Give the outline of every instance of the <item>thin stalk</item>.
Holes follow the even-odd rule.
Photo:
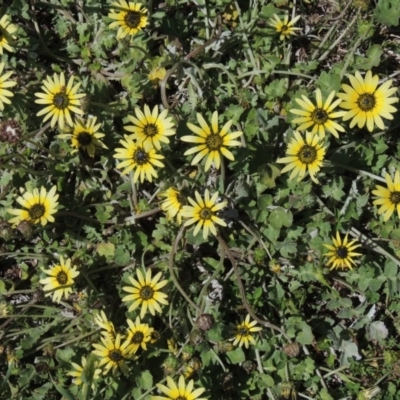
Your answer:
[[[175,275],[173,267],[174,262],[174,258],[177,251],[178,244],[182,237],[185,230],[185,226],[183,225],[182,225],[174,241],[172,249],[170,253],[168,265],[171,277],[173,282],[175,286],[186,300],[190,306],[194,308],[197,312],[201,313],[202,311],[190,298],[183,289],[179,283]]]

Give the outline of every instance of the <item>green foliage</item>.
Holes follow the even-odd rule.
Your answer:
[[[397,111],[383,114],[384,129],[353,126],[339,116],[334,120],[344,128],[336,137],[327,131],[322,143],[327,150],[315,183],[307,172],[301,181],[282,171],[289,144],[295,140],[297,99],[307,98],[315,104],[315,91],[320,88],[324,101],[333,92],[342,93],[356,71],[377,73],[381,84],[391,78],[396,88],[400,46],[398,31],[400,0],[356,0],[348,8],[346,2],[286,1],[233,2],[229,0],[146,2],[148,24],[135,35],[117,39],[117,29],[110,28],[112,1],[50,0],[46,2],[4,1],[0,7],[0,19],[5,13],[18,30],[9,37],[13,52],[3,48],[4,73],[12,70],[10,104],[2,99],[4,89],[0,88],[0,171],[0,399],[134,399],[148,400],[161,394],[156,386],[170,376],[177,384],[180,374],[206,390],[200,397],[215,399],[311,398],[329,400],[352,398],[397,399],[399,379],[400,285],[400,233],[398,209],[385,221],[374,201],[377,185],[386,187],[385,174],[393,177],[399,168],[397,134],[400,119]],[[168,111],[173,133],[158,151],[165,166],[150,180],[133,182],[133,172],[123,175],[114,156],[125,135],[133,134],[125,128],[145,105]],[[62,73],[80,86],[77,92],[85,94],[77,106],[85,118],[95,116],[104,136],[93,157],[83,148],[76,149],[64,130],[37,115],[43,105],[35,102],[46,77]],[[114,331],[130,341],[127,319],[135,321],[142,309],[131,297],[138,268],[167,283],[160,289],[168,301],[152,314],[148,308],[141,321],[152,330],[151,340],[126,359],[126,367],[105,373],[93,348]],[[228,147],[234,159],[221,153],[223,167],[205,170],[204,160],[192,165],[194,155],[185,153],[195,144],[180,139],[193,133],[186,123],[198,125],[197,112],[209,122],[214,111],[218,111],[220,128],[231,120],[230,132],[241,131],[240,145]],[[180,191],[179,201],[190,206],[197,190],[202,197],[207,189],[227,205],[215,214],[227,225],[215,225],[219,235],[194,233],[193,225],[182,228],[188,217],[165,212],[165,191],[173,187]],[[55,220],[46,224],[10,223],[11,210],[20,209],[22,192],[55,186],[59,197]],[[60,262],[60,255],[69,260],[79,273],[59,304],[53,301],[52,292],[43,292],[46,270]],[[352,268],[332,268],[327,254],[338,232],[357,242]],[[270,20],[274,16],[299,15],[296,34],[281,40]],[[259,331],[253,331],[247,347],[234,342],[247,315]],[[70,373],[76,364],[82,367],[80,385]],[[10,136],[9,119],[21,126],[15,137]],[[342,111],[343,102],[332,112]]]
[[[397,0],[379,0],[374,11],[374,15],[377,21],[385,25],[392,26],[396,26],[399,24],[400,12],[400,2]]]

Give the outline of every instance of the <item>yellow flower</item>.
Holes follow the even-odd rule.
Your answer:
[[[136,118],[132,116],[128,116],[128,119],[135,125],[127,125],[124,127],[126,131],[132,132],[131,138],[135,140],[147,150],[154,148],[158,150],[161,148],[161,142],[165,143],[169,143],[169,140],[167,136],[171,136],[175,134],[174,124],[169,116],[167,119],[168,110],[164,109],[159,115],[157,106],[156,105],[151,113],[149,106],[145,104],[144,109],[144,114],[139,108],[135,108]]]
[[[127,318],[127,322],[129,326],[128,331],[128,339],[126,339],[130,341],[130,346],[129,348],[131,353],[136,353],[140,346],[143,350],[147,350],[147,343],[151,341],[152,339],[151,335],[154,329],[146,323],[141,323],[141,322],[138,316],[134,322]]]
[[[89,369],[86,367],[87,363],[86,357],[82,356],[81,360],[82,364],[82,366],[73,362],[71,362],[72,367],[73,365],[74,370],[67,373],[67,375],[74,377],[73,383],[76,385],[79,385],[83,383],[82,379],[83,371]],[[97,366],[97,361],[96,363],[95,361],[93,374],[92,381],[99,379],[102,370],[98,368],[96,368]],[[94,383],[93,382],[92,387],[93,388],[94,387]]]
[[[384,214],[384,221],[387,221],[391,216],[396,209],[397,212],[400,219],[400,172],[396,170],[394,178],[394,182],[388,173],[386,173],[385,178],[387,184],[387,188],[380,185],[377,185],[375,190],[371,191],[377,197],[372,203],[380,207],[377,214]]]
[[[227,134],[233,122],[232,120],[228,121],[221,130],[219,130],[218,123],[218,112],[216,111],[212,114],[211,125],[211,130],[201,114],[197,113],[197,120],[200,124],[200,128],[190,123],[187,123],[188,128],[198,136],[189,135],[181,138],[182,141],[193,143],[198,143],[198,145],[186,151],[183,155],[189,155],[194,153],[198,153],[193,159],[191,163],[193,165],[198,164],[207,154],[208,156],[205,165],[205,172],[209,169],[212,163],[214,162],[216,168],[219,169],[221,162],[221,154],[230,160],[234,160],[234,155],[226,148],[230,146],[240,146],[241,142],[234,140],[242,135],[242,132],[238,131]]]
[[[161,193],[158,195],[166,198],[161,204],[161,208],[167,215],[167,219],[172,219],[176,216],[179,226],[182,222],[183,203],[184,199],[180,191],[172,187]]]
[[[233,28],[237,26],[237,22],[235,21],[239,18],[239,13],[235,5],[236,4],[230,3],[225,6],[225,9],[223,14],[222,15],[224,22],[228,25],[232,26]]]
[[[217,235],[215,224],[218,224],[222,226],[227,226],[227,224],[220,218],[216,216],[216,213],[227,205],[227,201],[223,201],[217,204],[217,199],[220,193],[216,192],[210,199],[210,194],[208,189],[205,190],[204,201],[200,195],[196,190],[195,195],[197,202],[189,197],[188,200],[192,206],[184,206],[183,209],[182,215],[190,219],[185,222],[185,226],[188,226],[192,224],[197,223],[193,233],[194,237],[202,227],[203,229],[203,236],[206,240],[210,230],[213,235]]]
[[[328,260],[327,265],[332,264],[331,270],[336,268],[340,268],[344,269],[347,268],[352,269],[352,264],[355,265],[353,258],[355,256],[360,256],[363,254],[352,251],[361,246],[360,244],[355,244],[358,240],[354,240],[350,242],[348,240],[348,233],[342,241],[340,235],[338,231],[336,234],[336,239],[332,236],[333,245],[324,244],[325,247],[331,251],[323,255],[332,257]]]
[[[344,111],[332,112],[342,100],[338,99],[332,103],[335,96],[335,91],[332,91],[324,103],[323,104],[322,95],[320,89],[316,89],[316,106],[303,94],[302,99],[296,99],[296,101],[303,109],[291,109],[290,112],[301,116],[292,120],[293,123],[302,124],[297,128],[300,132],[308,129],[308,128],[313,127],[311,132],[314,134],[318,133],[321,138],[324,138],[327,130],[337,138],[340,138],[337,131],[344,132],[344,128],[333,120],[333,119],[341,117],[346,113]]]
[[[292,170],[289,181],[298,175],[298,182],[305,176],[306,171],[308,171],[312,180],[316,183],[319,183],[315,176],[315,175],[320,169],[322,165],[326,150],[326,149],[320,142],[320,137],[309,132],[306,132],[306,136],[305,141],[302,137],[299,132],[295,131],[294,134],[295,137],[290,140],[286,154],[287,156],[277,160],[277,163],[288,163],[281,171],[281,174]]]
[[[289,22],[289,18],[287,14],[284,17],[283,22],[277,14],[273,14],[273,18],[270,18],[270,26],[271,26],[276,29],[276,33],[280,34],[280,40],[283,40],[290,37],[290,35],[296,35],[296,30],[300,30],[301,28],[294,27],[294,25],[298,20],[301,16],[297,16],[294,18]]]
[[[127,373],[128,369],[125,361],[131,358],[130,342],[127,338],[121,345],[122,337],[118,333],[114,341],[109,337],[101,337],[102,344],[93,344],[93,348],[97,349],[92,352],[101,358],[100,361],[99,366],[105,366],[103,373],[104,375],[108,373],[111,368],[114,374],[118,367],[125,373]]]
[[[3,55],[3,49],[5,49],[10,52],[14,52],[14,48],[10,46],[11,43],[13,38],[15,38],[16,37],[12,35],[17,31],[17,27],[10,22],[8,21],[9,15],[5,14],[1,17],[0,22],[0,54]]]
[[[47,222],[54,222],[53,214],[56,213],[58,204],[57,200],[59,196],[56,192],[56,186],[53,186],[48,193],[44,187],[39,190],[35,188],[32,192],[27,191],[21,196],[17,198],[17,202],[27,210],[19,209],[8,209],[7,212],[16,216],[8,221],[16,225],[25,220],[35,224],[40,224],[43,226],[47,224]]]
[[[204,388],[200,388],[193,390],[194,386],[194,381],[190,380],[186,385],[185,379],[182,374],[179,378],[178,385],[174,382],[170,376],[167,376],[167,386],[160,384],[156,385],[159,390],[160,391],[167,396],[151,396],[151,400],[207,400],[207,398],[202,398],[198,397],[203,394],[205,390]]]
[[[73,86],[74,78],[75,77],[71,76],[66,86],[64,72],[59,75],[54,74],[52,78],[48,75],[47,78],[43,83],[42,89],[45,93],[38,92],[34,95],[39,98],[34,101],[38,104],[48,105],[36,114],[40,116],[47,114],[44,118],[44,122],[51,118],[51,127],[53,128],[57,122],[62,131],[64,128],[64,122],[73,127],[73,122],[71,116],[71,112],[78,114],[83,114],[83,111],[79,108],[80,104],[80,100],[78,100],[86,95],[82,93],[78,94],[77,92],[80,86],[80,82]]]
[[[128,313],[141,305],[141,309],[140,318],[143,318],[148,310],[154,316],[156,312],[161,313],[162,311],[159,303],[166,305],[168,304],[167,295],[161,292],[160,289],[164,287],[169,281],[165,280],[159,281],[162,275],[161,271],[152,278],[152,274],[151,269],[148,269],[145,276],[142,273],[140,269],[136,269],[136,273],[138,280],[133,279],[130,275],[128,278],[132,286],[125,286],[121,289],[131,294],[122,298],[123,302],[133,301],[128,310]]]
[[[111,341],[114,341],[116,336],[116,331],[114,326],[112,322],[108,320],[104,312],[101,309],[100,313],[95,315],[94,317],[94,321],[96,325],[97,325],[104,330],[100,333],[104,336],[110,338]]]
[[[247,315],[245,319],[240,322],[235,328],[234,338],[230,339],[233,343],[234,346],[238,345],[240,347],[244,346],[249,349],[249,344],[254,344],[255,346],[256,342],[252,334],[253,333],[261,331],[263,329],[260,327],[256,327],[257,322],[255,321],[250,322],[250,315]]]
[[[354,75],[349,75],[351,86],[344,84],[341,86],[345,93],[339,93],[338,97],[344,100],[340,103],[340,107],[348,110],[343,118],[344,121],[351,119],[350,128],[352,128],[357,124],[360,129],[367,125],[368,131],[372,132],[375,125],[380,129],[384,131],[385,127],[382,117],[391,120],[393,119],[392,113],[396,112],[396,108],[390,105],[399,101],[397,97],[390,97],[397,91],[397,87],[392,87],[392,80],[389,80],[378,87],[379,75],[373,75],[370,69],[366,74],[364,80],[358,71]]]
[[[117,168],[125,168],[122,173],[124,175],[135,169],[132,181],[136,183],[139,179],[142,183],[146,179],[151,182],[153,177],[159,177],[154,167],[164,168],[164,164],[158,160],[165,158],[161,155],[157,154],[154,149],[147,150],[142,146],[133,141],[131,137],[124,135],[125,140],[121,140],[120,142],[123,148],[117,148],[113,158],[125,160],[117,164]]]
[[[165,68],[163,67],[156,67],[152,69],[148,75],[148,78],[154,85],[158,85],[159,82],[163,80],[167,72]]]
[[[134,36],[147,25],[147,9],[143,7],[141,3],[128,2],[124,0],[120,0],[117,2],[113,2],[111,5],[117,9],[111,9],[111,11],[108,15],[108,17],[114,20],[116,20],[109,25],[110,29],[118,28],[117,39],[121,39],[129,35]]]
[[[18,83],[7,79],[14,73],[11,71],[8,72],[3,75],[1,75],[3,71],[5,66],[4,62],[3,62],[1,63],[0,64],[0,110],[3,111],[4,109],[4,103],[11,104],[11,102],[8,97],[13,97],[14,95],[11,91],[7,90],[9,88],[14,86]]]
[[[63,295],[67,298],[72,291],[72,286],[74,283],[74,279],[79,275],[79,271],[76,271],[76,267],[71,267],[71,259],[64,260],[62,256],[60,256],[60,263],[51,267],[47,270],[43,269],[43,272],[50,276],[39,281],[44,286],[43,288],[44,292],[51,291],[44,296],[53,296],[53,301],[59,303]]]
[[[67,138],[71,138],[71,145],[75,148],[72,153],[76,152],[80,149],[86,150],[90,157],[94,157],[95,153],[96,147],[101,147],[107,149],[107,147],[102,143],[100,139],[106,135],[98,131],[102,123],[96,124],[97,117],[90,116],[85,123],[81,118],[77,117],[73,125],[72,129],[68,129],[68,133],[58,135],[58,137],[62,139]]]

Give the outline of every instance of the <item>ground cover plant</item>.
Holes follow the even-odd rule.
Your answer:
[[[80,0],[4,0],[0,9],[0,399],[133,399],[137,400],[268,399],[397,399],[400,382],[400,278],[400,175],[399,142],[400,0],[307,0],[243,1],[215,0],[147,2]]]

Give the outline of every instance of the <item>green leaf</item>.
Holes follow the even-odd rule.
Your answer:
[[[372,323],[371,323],[368,328],[368,332],[370,340],[375,341],[381,342],[388,337],[388,330],[384,322],[380,321],[376,321]]]
[[[0,294],[3,294],[7,292],[6,286],[4,280],[2,279],[0,279]]]
[[[233,350],[226,353],[232,364],[238,364],[245,361],[245,355],[241,347],[238,347]]]
[[[394,262],[389,260],[386,264],[385,267],[384,271],[384,275],[389,278],[396,278],[396,277],[398,273],[398,266]]]
[[[34,377],[36,375],[35,368],[34,366],[30,364],[26,364],[26,368],[22,370],[19,374],[18,383],[20,387],[27,386],[29,383]]]
[[[259,374],[257,379],[258,381],[258,387],[263,388],[273,387],[275,383],[274,382],[273,378],[270,375],[266,374]]]
[[[114,257],[115,253],[115,245],[111,243],[107,242],[109,243],[100,243],[98,244],[96,249],[99,255],[104,256],[108,258],[110,258]]]
[[[340,74],[339,74],[332,72],[327,72],[323,71],[320,75],[316,83],[317,85],[320,89],[323,95],[323,99],[326,99],[333,90],[337,92],[340,89],[341,85],[341,79]]]
[[[322,400],[334,400],[334,399],[329,393],[327,389],[323,388],[320,392],[319,394],[321,399]]]
[[[126,265],[129,263],[130,259],[130,253],[127,251],[126,251],[125,247],[117,247],[115,253],[115,257],[114,259],[116,264],[119,265]]]
[[[378,67],[381,61],[381,56],[383,52],[382,46],[376,44],[371,46],[368,50],[366,54],[366,58],[359,58],[357,64],[360,69],[367,70],[371,69],[373,67]]]
[[[379,0],[375,8],[374,15],[375,19],[379,22],[385,25],[391,26],[395,26],[399,25],[400,11],[400,0]]]
[[[145,390],[149,390],[153,385],[153,378],[151,374],[148,370],[146,370],[141,373],[141,375],[137,378],[137,382],[139,386]]]
[[[304,321],[299,324],[298,323],[298,328],[302,330],[301,331],[297,336],[297,340],[300,344],[305,345],[313,344],[312,343],[314,339],[314,335],[312,334],[311,327]]]
[[[113,211],[113,207],[111,206],[96,206],[96,218],[100,221],[98,222],[104,223],[111,218],[111,212]]]
[[[293,220],[293,216],[291,212],[281,207],[277,207],[272,210],[270,215],[268,219],[270,223],[273,228],[279,230],[282,226],[289,227],[292,225]]]

